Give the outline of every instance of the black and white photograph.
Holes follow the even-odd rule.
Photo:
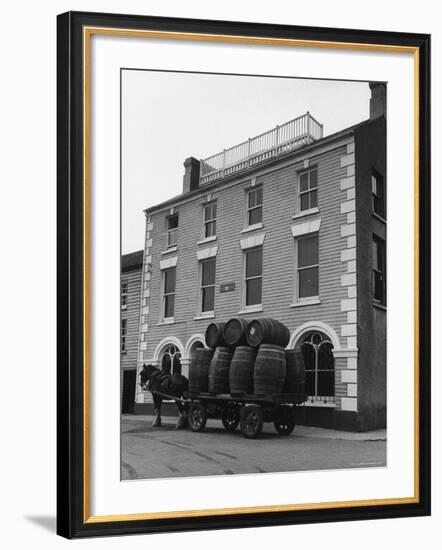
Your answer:
[[[121,480],[127,480],[387,467],[387,132],[387,83],[382,81],[352,81],[252,75],[120,69],[121,178],[121,330],[120,395],[121,417]]]

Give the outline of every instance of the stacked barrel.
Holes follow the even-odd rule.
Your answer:
[[[254,376],[254,368],[256,356],[256,350],[247,345],[247,335],[248,323],[245,319],[233,318],[227,322],[224,331],[225,339],[228,345],[234,347],[234,352],[232,359],[229,375],[230,393],[234,395],[243,394],[253,394],[254,384],[253,378]]]
[[[304,393],[305,385],[305,377],[304,364],[301,352],[296,350],[285,350],[290,338],[289,329],[282,323],[273,319],[265,318],[249,321],[239,318],[234,318],[225,323],[211,323],[207,328],[205,338],[207,347],[197,349],[190,365],[189,374],[189,393],[194,394],[201,393],[266,396],[283,393]]]
[[[254,393],[257,395],[270,395],[283,392],[286,374],[286,358],[284,349],[290,341],[290,333],[288,329],[284,324],[272,319],[263,318],[254,320],[250,322],[247,330],[247,340],[249,345],[258,349],[254,371]]]
[[[224,335],[224,331],[226,323],[211,323],[207,328],[205,337],[207,347],[213,350],[213,354],[208,371],[208,392],[215,394],[225,394],[229,393],[229,374],[233,351],[226,343]]]

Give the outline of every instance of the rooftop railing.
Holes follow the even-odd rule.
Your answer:
[[[239,172],[313,142],[323,137],[323,126],[308,112],[303,115],[270,130],[210,157],[200,160],[200,186]]]

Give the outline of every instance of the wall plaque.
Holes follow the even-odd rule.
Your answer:
[[[235,282],[231,282],[227,283],[220,285],[220,291],[221,293],[228,292],[235,290]]]

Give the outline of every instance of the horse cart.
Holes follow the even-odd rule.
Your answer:
[[[279,435],[290,435],[294,430],[296,406],[305,402],[305,369],[302,354],[299,350],[285,349],[290,340],[290,331],[284,324],[273,319],[264,318],[247,321],[241,318],[234,318],[225,323],[211,323],[206,329],[206,347],[197,347],[189,367],[189,379],[182,391],[169,391],[179,397],[173,397],[181,413],[177,426],[181,428],[187,420],[190,429],[195,432],[203,431],[208,419],[220,419],[225,429],[233,433],[239,425],[244,438],[255,438],[261,433],[265,422],[272,422]],[[147,386],[154,395],[156,389],[163,389],[161,385],[157,388],[151,383]],[[164,393],[160,396],[166,400],[172,398]]]
[[[267,396],[200,393],[196,394],[185,393],[181,399],[159,392],[154,392],[167,400],[178,401],[186,407],[188,422],[190,429],[195,432],[200,432],[204,430],[208,419],[220,419],[226,431],[234,432],[239,425],[244,438],[255,438],[261,433],[265,422],[273,423],[278,435],[290,435],[295,428],[296,416],[296,406],[306,401],[306,395],[299,393],[291,394],[287,393],[275,394]]]

